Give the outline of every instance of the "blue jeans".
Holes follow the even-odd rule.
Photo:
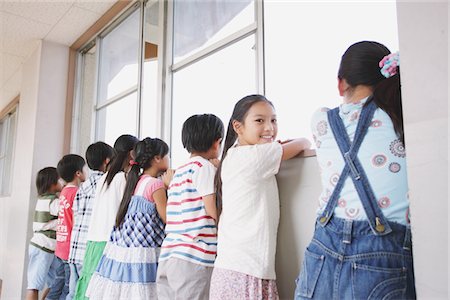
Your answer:
[[[66,298],[66,300],[70,300],[74,298],[77,282],[80,276],[82,266],[78,264],[69,263],[70,274],[69,287],[69,293]]]
[[[65,299],[65,295],[68,293],[68,289],[65,285],[65,266],[64,261],[55,256],[53,262],[49,272],[49,279],[48,286],[50,290],[46,298],[48,300],[56,300],[60,299],[61,300]]]
[[[375,236],[372,231],[367,221],[355,221],[332,218],[327,225],[323,227],[317,222],[313,239],[306,250],[301,272],[296,281],[295,299],[415,299],[414,277],[413,268],[411,236],[410,229],[403,225],[389,222],[393,232],[383,236]]]

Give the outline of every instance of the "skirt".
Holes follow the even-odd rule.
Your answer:
[[[229,300],[234,299],[257,300],[274,300],[279,299],[278,291],[275,280],[260,279],[243,273],[219,268],[214,268],[212,275],[210,291],[210,300]]]

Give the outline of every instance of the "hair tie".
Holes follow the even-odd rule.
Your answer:
[[[136,161],[132,160],[130,160],[129,163],[131,166],[135,165],[139,165]]]
[[[384,77],[388,78],[396,74],[397,74],[397,68],[400,64],[399,57],[399,52],[395,52],[397,53],[392,53],[386,56],[379,62],[379,66],[381,69],[380,71]]]

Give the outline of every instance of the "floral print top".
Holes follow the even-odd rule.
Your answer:
[[[386,218],[391,221],[406,225],[410,222],[405,148],[400,138],[396,135],[391,118],[379,107],[375,112],[370,126],[358,153],[358,157],[366,173],[377,200],[377,204],[382,210]],[[327,115],[328,108],[322,108],[314,113],[311,124],[318,162],[321,172],[321,178],[323,190],[319,198],[319,205],[318,214],[323,211],[344,167],[344,161],[329,125]],[[335,209],[335,216],[340,218],[358,220],[367,220],[364,209],[351,179],[347,176],[343,189],[340,194],[338,204]],[[367,98],[365,98],[356,103],[345,103],[340,105],[339,114],[344,123],[351,142],[355,133],[361,110]]]

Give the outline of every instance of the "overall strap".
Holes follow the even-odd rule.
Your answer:
[[[380,208],[378,207],[376,199],[362,165],[357,156],[359,149],[371,123],[374,113],[377,108],[375,103],[372,101],[362,108],[359,120],[357,126],[353,142],[350,142],[345,126],[339,115],[339,108],[328,111],[328,119],[334,136],[345,162],[345,166],[324,211],[319,219],[323,227],[327,224],[331,217],[337,204],[339,196],[347,176],[351,176],[352,180],[360,199],[367,216],[369,225],[375,235],[385,235],[392,231]]]
[[[147,177],[140,183],[139,188],[135,193],[134,195],[139,196],[143,196],[145,189],[147,185],[151,179],[151,177]]]

